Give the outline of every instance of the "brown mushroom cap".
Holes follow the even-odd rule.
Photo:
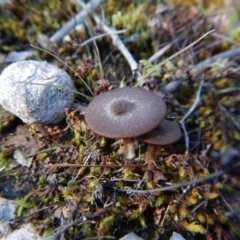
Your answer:
[[[166,105],[161,97],[149,91],[139,88],[124,87],[105,92],[95,97],[88,106],[85,112],[85,119],[89,127],[97,134],[110,138],[130,138],[139,136],[155,128],[162,120],[166,114]]]
[[[182,134],[180,129],[178,125],[168,120],[163,120],[158,126],[158,127],[145,134],[142,136],[138,137],[138,139],[147,143],[155,145],[167,145],[172,143],[175,142],[181,138]]]

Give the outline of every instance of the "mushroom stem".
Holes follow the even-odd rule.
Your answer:
[[[145,162],[147,165],[147,170],[150,171],[154,171],[156,170],[155,161],[156,154],[157,150],[157,146],[152,144],[148,144],[147,150],[144,157]]]
[[[157,151],[157,147],[156,145],[148,144],[147,151],[146,151],[144,159],[145,159],[145,163],[147,163],[151,162],[155,160],[156,153]]]
[[[125,138],[123,139],[124,143],[124,158],[127,159],[131,160],[135,158],[135,148],[134,139],[132,138]]]

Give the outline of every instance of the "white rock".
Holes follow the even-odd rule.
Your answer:
[[[9,221],[14,219],[15,215],[15,212],[17,208],[17,206],[13,200],[11,200],[5,199],[0,197],[0,239],[5,239],[5,237],[9,235],[12,231],[9,224]]]
[[[18,61],[22,61],[33,56],[34,53],[33,50],[26,50],[22,51],[18,51],[20,52],[14,51],[10,52],[6,57],[4,61],[7,63],[17,62]]]
[[[0,219],[6,220],[10,220],[14,219],[15,215],[14,213],[16,210],[17,206],[13,200],[11,200],[5,199],[0,197]]]
[[[131,232],[133,233],[130,233],[119,239],[120,240],[143,240],[143,238],[138,237],[135,233]]]
[[[21,150],[17,149],[13,152],[13,157],[16,161],[18,163],[23,166],[30,167],[32,163],[33,158],[26,158],[22,152]]]
[[[14,63],[5,68],[0,76],[0,103],[4,109],[14,114],[27,123],[40,123],[45,124],[56,123],[62,120],[65,115],[65,108],[70,107],[74,100],[74,91],[73,93],[74,86],[73,82],[69,75],[64,71],[46,62],[42,62],[29,60]]]
[[[182,237],[179,233],[173,232],[173,233],[169,240],[184,240],[186,239]]]
[[[34,227],[31,223],[27,223],[27,224],[22,225],[20,229],[18,229],[7,235],[5,239],[3,240],[40,240],[44,239],[40,237],[37,233]]]

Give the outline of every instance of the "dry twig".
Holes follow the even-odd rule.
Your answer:
[[[131,193],[146,194],[157,193],[169,191],[188,186],[195,185],[202,182],[206,181],[210,179],[218,177],[224,174],[226,172],[222,171],[218,171],[218,172],[211,174],[208,176],[195,180],[182,183],[178,184],[175,184],[171,186],[160,188],[153,189],[149,190],[137,190],[129,188],[123,189],[121,189],[115,188],[116,191],[123,192]]]
[[[182,118],[179,122],[181,125],[183,129],[185,138],[186,153],[190,152],[189,151],[189,137],[184,123],[185,121],[195,109],[200,101],[201,100],[200,96],[201,98],[201,93],[204,82],[204,80],[202,80],[199,85],[195,100],[194,101],[193,105],[191,107],[187,112]]]
[[[46,164],[45,167],[48,168],[63,167],[63,168],[68,167],[80,168],[83,167],[90,167],[107,168],[114,168],[119,167],[123,168],[134,167],[147,167],[147,165],[145,164],[139,164],[135,165],[137,164],[120,165],[111,165],[107,164],[101,165],[94,165],[78,164]]]
[[[92,0],[90,3],[86,4],[85,8],[75,16],[69,21],[60,29],[56,32],[54,34],[50,39],[51,42],[57,42],[61,40],[66,35],[75,28],[75,26],[83,22],[87,16],[88,15],[92,13],[94,9],[95,9],[101,4],[105,1],[103,0]]]
[[[107,25],[103,24],[101,20],[97,15],[93,13],[92,15],[96,23],[102,26],[102,28],[105,32],[109,34],[112,39],[112,44],[116,46],[123,55],[128,63],[133,73],[136,69],[137,69],[138,65],[137,63],[130,52],[128,50],[121,40],[118,35],[113,33],[114,32],[116,32],[116,29],[108,27]],[[80,5],[85,9],[87,6],[83,1],[79,0],[75,0],[76,3]]]
[[[201,73],[211,66],[211,64],[220,59],[232,58],[237,57],[240,55],[240,48],[235,48],[218,54],[213,56],[214,57],[209,58],[204,61],[201,62],[194,67],[194,68],[196,71],[196,75],[200,74]]]

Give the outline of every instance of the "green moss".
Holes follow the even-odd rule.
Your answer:
[[[25,199],[16,199],[15,202],[18,207],[17,206],[17,210],[16,215],[19,217],[24,216],[24,214],[25,214],[31,209],[35,207],[35,205],[26,201]]]
[[[164,196],[157,197],[156,202],[155,200],[155,205],[156,207],[160,207],[162,204],[166,203],[166,196],[162,195]]]
[[[81,232],[84,237],[92,237],[97,235],[96,229],[95,229],[90,225],[92,224],[86,223],[84,224],[83,224],[81,228]]]
[[[8,148],[4,149],[4,150],[0,152],[0,162],[2,162],[2,163],[6,160],[7,160],[11,157],[13,152],[15,149],[13,148]]]
[[[42,162],[48,157],[48,153],[41,153],[37,155],[37,160],[41,162]]]
[[[45,183],[45,178],[42,176],[41,176],[38,181],[38,185],[41,186]]]
[[[50,229],[46,231],[45,231],[43,235],[45,237],[52,236],[54,232],[54,229]]]
[[[46,225],[50,225],[51,223],[51,219],[50,218],[46,218],[45,220],[44,218],[43,224]]]
[[[74,180],[70,180],[69,182],[68,180],[67,186],[70,188],[78,185],[78,183]]]
[[[98,232],[101,234],[105,234],[109,233],[114,224],[115,218],[115,216],[114,215],[110,216],[112,215],[108,216],[104,218],[101,220],[98,228]]]

